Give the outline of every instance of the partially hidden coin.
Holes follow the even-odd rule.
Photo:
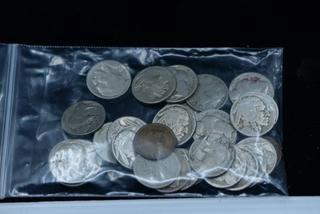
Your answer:
[[[187,149],[177,148],[174,152],[178,158],[179,162],[180,160],[181,169],[179,174],[175,181],[166,187],[157,190],[163,193],[170,193],[178,191],[187,185],[187,182],[190,180],[189,175],[192,171],[191,167],[189,162],[188,151]]]
[[[110,126],[107,132],[107,139],[112,145],[112,149],[114,156],[119,163],[123,166],[129,169],[132,169],[132,165],[135,157],[135,154],[133,148],[133,139],[136,133],[141,127],[145,125],[145,122],[138,118],[129,116],[124,116],[126,117],[121,117],[114,121]]]
[[[253,93],[250,92],[240,97],[232,106],[230,113],[230,118],[233,125],[239,132],[247,136],[258,136],[263,135],[271,130],[277,121],[279,114],[278,106],[273,99],[269,96],[262,93]]]
[[[102,126],[105,120],[106,115],[104,107],[100,104],[94,101],[82,101],[72,105],[64,111],[61,121],[61,124],[64,131],[72,135],[86,135],[92,133],[98,129]]]
[[[176,80],[173,74],[168,68],[159,66],[152,66],[146,68],[138,73],[133,80],[132,85],[132,92],[135,98],[141,102],[148,104],[152,104],[157,103],[164,101],[171,96],[174,92],[176,88]]]
[[[196,130],[193,136],[194,139],[198,140],[203,138],[208,137],[222,143],[235,143],[237,138],[237,132],[236,130],[231,123],[229,114],[221,110],[207,110],[196,114],[196,119],[197,123]]]
[[[198,80],[197,76],[192,69],[186,66],[182,65],[174,65],[168,67],[176,78],[177,84],[176,90],[174,92],[166,101],[169,103],[178,103],[183,101],[190,97],[195,91],[197,88],[198,84]]]
[[[95,132],[93,140],[93,144],[95,147],[97,154],[104,160],[111,163],[117,163],[112,151],[112,143],[108,141],[107,136],[107,132],[109,128],[112,123],[110,122],[105,124],[99,129],[99,130]]]
[[[173,183],[178,176],[180,172],[181,168],[180,162],[174,152],[172,154],[160,160],[149,160],[144,158],[140,155],[137,155],[135,160],[133,164],[133,170],[134,174],[139,182],[145,186],[151,188],[158,189],[163,188]]]
[[[183,105],[175,104],[173,105],[168,105],[161,109],[155,116],[153,120],[153,123],[160,123],[165,125],[172,129],[172,130],[177,138],[178,142],[178,145],[181,145],[187,142],[192,136],[195,130],[196,126],[196,121],[194,112],[188,107]]]
[[[247,93],[250,92],[256,92],[263,93],[272,97],[274,96],[274,88],[271,82],[268,78],[261,74],[252,72],[247,72],[249,73],[245,73],[241,74],[233,79],[229,87],[229,93],[230,99],[233,103],[234,102],[239,99],[242,95]]]
[[[119,97],[125,93],[129,89],[131,82],[131,76],[128,67],[121,63],[117,61],[111,60],[106,60],[98,63],[93,66],[90,70],[87,75],[87,86],[91,93],[100,98],[107,99],[113,99]]]
[[[96,154],[93,144],[89,141],[76,139],[70,140],[65,140],[59,143],[53,147],[49,154],[48,162],[50,171],[57,181],[63,184],[75,186],[80,185],[87,181],[98,173],[100,169],[101,164],[101,160]]]
[[[173,152],[178,141],[175,135],[171,129],[167,126],[162,124],[156,123],[152,123],[144,126],[139,129],[134,138],[133,144],[135,152],[140,155],[147,159],[153,160],[157,160],[162,159],[168,156]]]
[[[270,142],[274,147],[276,149],[277,157],[277,162],[276,167],[279,164],[282,158],[282,148],[281,144],[280,144],[272,137],[268,136],[264,136],[264,138]]]
[[[210,139],[207,137],[200,140],[195,140],[190,147],[189,152],[191,163],[191,167],[198,173],[201,178],[210,177],[215,177],[220,175],[227,171],[231,166],[234,160],[235,156],[235,152],[233,147],[231,144],[227,144],[214,141],[214,139]]]
[[[224,106],[228,98],[228,89],[225,83],[219,78],[213,75],[207,74],[201,74],[199,75],[198,76],[198,86],[194,94],[188,99],[187,100],[187,104],[194,109],[198,111],[202,111],[212,109],[218,109]]]

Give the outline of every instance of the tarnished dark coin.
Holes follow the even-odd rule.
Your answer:
[[[157,160],[162,159],[170,155],[173,151],[178,142],[176,136],[170,128],[165,125],[156,123],[152,123],[144,126],[139,129],[134,138],[133,144],[134,146],[134,151],[139,154],[145,158],[153,160]]]
[[[91,133],[95,131],[100,128],[103,124],[105,120],[106,115],[104,107],[100,104],[96,102],[92,101],[81,101],[70,106],[63,114],[61,121],[61,123],[63,130],[72,135],[86,135]]]

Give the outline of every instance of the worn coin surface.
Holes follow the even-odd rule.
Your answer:
[[[188,141],[192,136],[195,130],[196,126],[196,118],[194,112],[188,107],[183,105],[175,104],[173,105],[168,105],[161,109],[155,116],[153,120],[153,123],[160,123],[165,125],[172,129],[172,130],[176,136],[178,141],[178,145],[181,145]]]
[[[92,101],[82,101],[72,105],[64,111],[61,121],[61,125],[64,131],[72,135],[86,135],[91,133],[95,131],[100,128],[103,124],[105,120],[106,115],[104,107],[100,104],[96,102]]]
[[[188,105],[192,107],[194,109],[198,111],[202,111],[210,109],[218,109],[222,107],[226,102],[228,98],[228,89],[225,83],[219,78],[213,75],[207,74],[201,74],[199,75],[198,76],[198,86],[194,94],[188,99],[187,100]]]
[[[277,164],[276,164],[277,166],[280,162],[282,158],[282,146],[273,138],[269,136],[265,136],[267,137],[263,137],[267,140],[275,147],[277,154]]]
[[[234,102],[238,99],[244,94],[248,93],[249,92],[257,92],[266,94],[273,98],[274,94],[274,89],[272,84],[268,78],[261,74],[252,72],[247,72],[249,73],[244,73],[240,75],[233,79],[229,87],[229,93],[230,99],[233,103]]]
[[[50,171],[57,181],[67,185],[74,185],[72,186],[80,185],[93,176],[100,170],[101,160],[96,154],[93,144],[89,141],[83,140],[74,139],[70,140],[65,140],[61,142],[54,146],[50,152],[48,160],[49,166]]]
[[[135,160],[133,164],[133,171],[138,181],[145,186],[152,188],[157,189],[163,188],[173,183],[178,176],[181,170],[180,162],[175,153],[173,153],[166,158],[159,160],[150,160],[146,159],[139,155],[137,155]]]
[[[169,68],[175,77],[176,78],[177,86],[175,91],[174,92],[167,100],[168,103],[178,103],[183,101],[190,97],[195,91],[197,88],[198,84],[198,80],[197,76],[192,69],[186,66],[182,65],[172,65],[174,66],[169,66]]]
[[[129,89],[131,82],[131,76],[128,68],[123,64],[117,61],[111,60],[106,60],[98,63],[93,66],[90,70],[87,75],[87,86],[91,93],[98,97],[105,99],[111,99],[119,97],[125,93]]]
[[[233,186],[228,188],[227,189],[231,191],[239,191],[249,187],[260,179],[258,178],[259,174],[259,164],[255,157],[249,150],[243,149],[241,145],[240,146],[237,144],[235,149],[236,149],[238,153],[242,152],[242,154],[245,158],[246,162],[241,162],[246,165],[246,172],[245,174],[239,182]]]
[[[231,123],[229,114],[221,110],[207,110],[196,114],[197,127],[194,135],[193,138],[197,140],[207,137],[216,141],[223,143],[235,143],[237,138],[237,132],[234,128]]]
[[[201,178],[218,176],[222,174],[228,170],[234,161],[235,155],[234,147],[230,144],[220,143],[206,137],[200,140],[195,140],[191,146],[189,152],[191,162],[191,166],[201,177]]]
[[[161,102],[165,100],[171,96],[174,92],[176,88],[176,80],[173,74],[168,68],[159,66],[152,66],[146,68],[138,73],[133,80],[132,85],[132,92],[135,98],[141,102],[148,104],[152,104]]]
[[[115,163],[117,162],[113,154],[112,150],[112,146],[111,142],[108,141],[107,136],[107,132],[111,124],[111,122],[104,124],[99,130],[95,132],[93,140],[93,144],[95,147],[97,154],[104,160],[108,162]]]
[[[250,92],[240,97],[232,106],[230,113],[230,118],[233,125],[239,132],[247,136],[258,136],[263,135],[271,130],[277,121],[279,114],[278,107],[274,100],[269,96],[262,93],[253,93]]]
[[[114,121],[110,126],[107,132],[107,139],[112,145],[112,149],[114,156],[119,163],[128,169],[132,169],[132,164],[134,160],[135,156],[133,148],[133,138],[135,134],[141,127],[145,125],[145,122],[138,118],[129,116],[124,116],[126,117],[121,117]]]
[[[175,181],[168,186],[157,190],[164,193],[168,193],[175,192],[181,189],[186,186],[190,179],[189,180],[189,175],[192,171],[191,167],[189,163],[188,151],[187,149],[177,148],[174,152],[178,158],[179,162],[180,160],[181,169],[179,174]]]
[[[134,146],[134,151],[138,154],[142,156],[147,159],[156,160],[162,159],[168,156],[173,152],[178,141],[175,135],[171,129],[167,126],[162,124],[156,123],[152,123],[144,126],[139,129],[134,138],[133,144]]]
[[[243,178],[245,174],[247,169],[245,164],[244,163],[246,162],[246,158],[241,151],[239,153],[239,149],[235,149],[236,153],[235,159],[228,171],[221,175],[216,177],[210,178],[205,178],[205,181],[212,186],[218,188],[228,188],[233,186],[239,182]]]

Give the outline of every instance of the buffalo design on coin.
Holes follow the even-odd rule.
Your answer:
[[[192,107],[194,109],[198,111],[202,111],[212,109],[218,109],[222,107],[226,102],[228,98],[228,89],[224,82],[219,78],[213,75],[207,74],[201,74],[199,75],[198,76],[198,87],[193,95],[188,99],[187,100],[188,105]]]
[[[49,168],[52,174],[56,179],[57,181],[67,185],[80,185],[91,178],[97,174],[100,169],[101,159],[96,155],[94,147],[91,142],[84,140],[79,140],[66,140],[61,142],[54,146],[50,152],[48,160],[49,164]]]
[[[144,103],[148,104],[152,104],[161,102],[165,100],[172,95],[176,88],[176,81],[174,76],[168,68],[159,66],[153,66],[146,68],[138,73],[133,80],[132,85],[132,92],[136,99]]]
[[[129,169],[132,169],[132,164],[134,160],[135,156],[133,148],[133,138],[135,134],[139,129],[141,127],[146,123],[138,118],[128,116],[119,118],[112,123],[109,128],[107,133],[107,137],[108,141],[112,143],[112,149],[114,156],[119,163],[123,166]]]
[[[234,128],[231,123],[229,114],[221,110],[207,110],[196,114],[197,125],[195,133],[193,137],[193,138],[197,140],[202,138],[209,137],[209,138],[222,143],[235,143],[237,138],[237,132]]]
[[[111,122],[103,125],[99,130],[95,132],[93,140],[93,144],[95,147],[97,154],[104,160],[111,163],[115,163],[117,162],[113,154],[112,150],[112,146],[111,142],[108,141],[107,136],[107,132],[111,124]]]
[[[165,125],[172,129],[172,130],[176,136],[178,141],[178,145],[181,145],[188,141],[192,136],[195,130],[196,126],[196,121],[194,112],[188,107],[187,106],[175,104],[176,105],[168,105],[161,109],[155,116],[153,120],[153,123],[160,123]]]
[[[107,99],[111,99],[119,97],[125,93],[129,89],[131,82],[131,76],[128,68],[120,62],[112,60],[106,60],[98,63],[93,66],[90,70],[87,75],[87,86],[91,93],[100,98]]]
[[[63,114],[61,121],[61,123],[63,130],[72,135],[86,135],[91,133],[95,131],[100,128],[103,124],[105,120],[106,114],[104,109],[102,105],[96,102],[92,101],[81,101],[70,106]]]
[[[244,73],[234,78],[230,85],[229,90],[230,101],[234,102],[241,97],[241,95],[245,94],[249,92],[257,92],[266,94],[273,98],[274,94],[274,89],[272,84],[268,78],[261,74],[252,72],[248,72],[250,73]]]
[[[155,160],[150,160],[146,159],[139,155],[137,155],[135,160],[133,164],[133,171],[138,181],[142,184],[147,187],[158,189],[163,188],[173,183],[180,173],[181,167],[180,163],[175,153],[173,153],[167,157],[163,159],[154,161]]]
[[[176,90],[174,92],[167,100],[168,103],[178,103],[183,101],[190,97],[195,91],[197,87],[198,83],[198,79],[197,76],[192,69],[186,66],[182,65],[174,65],[168,67],[176,78],[177,84]]]
[[[219,176],[228,170],[233,162],[235,157],[235,152],[233,146],[230,144],[221,143],[213,141],[207,137],[203,139],[194,141],[190,148],[189,153],[191,162],[191,166],[202,178]]]
[[[279,113],[277,105],[273,99],[269,96],[261,93],[254,93],[249,92],[238,99],[232,106],[230,113],[230,118],[233,125],[239,132],[247,136],[259,136],[264,134],[271,130],[277,121]]]
[[[152,123],[146,125],[139,129],[134,138],[133,144],[135,152],[145,158],[153,160],[157,160],[162,159],[168,156],[173,152],[175,147],[177,144],[177,139],[175,135],[171,129],[165,125],[157,123]]]

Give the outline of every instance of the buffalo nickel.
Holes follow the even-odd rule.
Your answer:
[[[252,72],[247,72],[249,73],[244,73],[240,75],[233,79],[229,87],[229,93],[230,99],[233,103],[234,102],[239,99],[242,95],[247,93],[250,92],[256,92],[263,93],[272,97],[274,96],[274,89],[272,84],[268,78],[261,74]]]
[[[105,120],[106,114],[103,106],[97,102],[91,101],[81,101],[70,106],[63,114],[61,121],[61,123],[63,130],[72,135],[86,135],[91,133],[95,131],[100,128],[103,124]]]
[[[178,103],[183,101],[190,97],[195,91],[197,88],[198,84],[198,80],[197,76],[192,69],[186,66],[182,65],[174,65],[169,67],[169,68],[175,77],[177,82],[177,86],[175,91],[174,92],[167,100],[168,103]]]
[[[135,160],[133,164],[133,171],[138,181],[145,186],[156,189],[164,188],[174,182],[178,176],[181,170],[180,162],[175,153],[173,153],[166,158],[159,160],[150,160],[146,159],[139,155],[137,155]]]
[[[228,89],[225,83],[219,78],[213,75],[207,74],[201,74],[199,75],[198,76],[198,87],[193,95],[188,99],[187,100],[188,105],[192,107],[194,109],[198,111],[202,111],[210,109],[218,109],[222,107],[226,102],[228,98]]]
[[[260,93],[247,93],[241,97],[233,104],[231,109],[230,114],[231,121],[234,127],[241,133],[247,136],[259,136],[264,134],[271,130],[277,121],[279,113],[277,105],[273,99],[267,95]]]
[[[129,89],[131,82],[131,76],[128,68],[120,62],[112,60],[106,60],[98,63],[93,66],[90,70],[87,75],[87,86],[91,93],[100,98],[107,99],[111,99],[119,97],[125,93]]]
[[[202,138],[209,137],[209,138],[222,143],[235,143],[237,138],[237,132],[234,128],[231,123],[229,114],[221,110],[207,110],[196,114],[197,125],[195,133],[193,137],[193,138],[197,140]]]
[[[152,66],[143,70],[137,74],[133,80],[132,85],[132,92],[136,99],[143,103],[150,104],[158,103],[164,101],[172,95],[176,88],[176,80],[174,76],[168,68],[159,66]]]
[[[177,138],[178,142],[178,145],[181,145],[187,142],[192,136],[195,130],[196,126],[196,121],[194,112],[188,107],[187,106],[175,104],[176,105],[168,105],[161,109],[155,116],[153,120],[153,123],[160,123],[165,125],[172,129],[172,130]]]

